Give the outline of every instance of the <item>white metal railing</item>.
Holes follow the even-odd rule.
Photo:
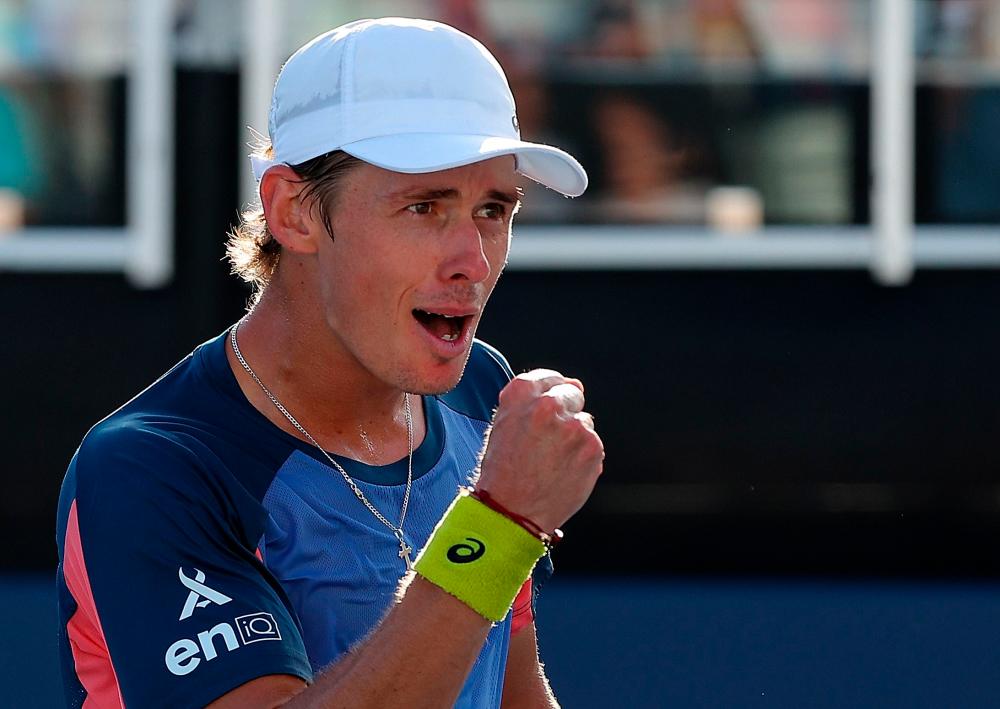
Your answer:
[[[282,54],[282,25],[279,4],[269,0],[245,0],[246,16],[243,25],[243,52],[241,60],[241,124],[246,130],[239,136],[242,142],[248,141],[250,128],[267,135],[268,117],[273,83],[284,58]],[[247,155],[249,150],[244,148],[241,152],[240,177],[240,195],[244,204],[249,203],[255,196],[257,187]]]
[[[658,270],[681,269],[861,269],[871,267],[878,241],[869,227],[770,227],[754,235],[736,237],[724,236],[702,229],[596,226],[516,227],[509,268],[520,270]],[[915,227],[910,257],[913,264],[921,268],[987,269],[1000,268],[1000,230],[993,227],[928,227]]]
[[[874,247],[872,251],[871,268],[876,280],[887,285],[898,285],[908,282],[913,273],[914,183],[914,68],[915,58],[914,35],[914,12],[912,0],[878,0],[874,6],[873,61],[871,83],[872,186],[871,205]]]
[[[130,242],[127,236],[127,230],[122,228],[63,228],[53,229],[40,227],[4,236],[0,241],[0,268],[13,271],[84,272],[121,272],[128,261]]]
[[[133,3],[133,49],[128,87],[127,114],[128,126],[127,159],[130,172],[126,217],[129,243],[125,272],[136,286],[150,288],[165,285],[173,275],[173,233],[174,189],[173,176],[174,92],[173,59],[171,49],[173,6],[172,0],[145,0],[141,4]]]

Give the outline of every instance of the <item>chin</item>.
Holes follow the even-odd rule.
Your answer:
[[[468,352],[465,357],[445,362],[439,362],[432,367],[432,371],[411,370],[405,378],[404,389],[410,393],[435,396],[447,393],[456,387],[462,378],[468,358]]]
[[[446,394],[455,388],[461,380],[462,373],[461,372],[456,376],[440,377],[415,379],[412,385],[405,387],[407,391],[414,394],[434,396]]]

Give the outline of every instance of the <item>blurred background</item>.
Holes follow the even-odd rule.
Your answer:
[[[539,638],[554,688],[566,707],[734,707],[991,706],[1000,682],[1000,370],[1000,3],[996,0],[411,0],[0,0],[0,369],[3,373],[0,486],[0,608],[0,673],[7,707],[60,705],[53,596],[55,503],[65,466],[88,428],[242,313],[250,292],[226,272],[224,237],[254,189],[248,176],[249,126],[264,132],[271,85],[283,59],[310,37],[353,18],[396,14],[441,19],[480,37],[508,70],[524,137],[569,148],[590,170],[591,189],[576,201],[530,186],[516,227],[512,258],[479,335],[505,352],[516,371],[546,365],[582,378],[608,452],[606,472],[589,505],[566,526],[567,541],[556,553],[557,575],[540,601]]]

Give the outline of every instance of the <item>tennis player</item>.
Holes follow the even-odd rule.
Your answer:
[[[354,22],[321,35],[294,53],[276,79],[266,147],[254,157],[261,204],[234,234],[228,250],[236,271],[259,288],[248,315],[201,347],[88,433],[66,472],[58,516],[60,639],[67,704],[72,707],[557,707],[538,660],[533,603],[560,526],[584,504],[602,470],[603,450],[578,381],[547,369],[514,376],[500,353],[474,338],[484,307],[506,263],[522,175],[572,197],[586,189],[586,174],[574,158],[553,147],[525,142],[519,138],[514,102],[499,64],[478,41],[444,24],[417,20],[385,19]]]

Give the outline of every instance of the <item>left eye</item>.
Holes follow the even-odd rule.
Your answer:
[[[488,219],[500,219],[504,217],[505,213],[504,206],[498,203],[493,203],[482,206],[477,211],[475,216]]]
[[[420,202],[408,206],[406,209],[416,214],[421,215],[425,215],[431,213],[432,206],[430,202]]]

